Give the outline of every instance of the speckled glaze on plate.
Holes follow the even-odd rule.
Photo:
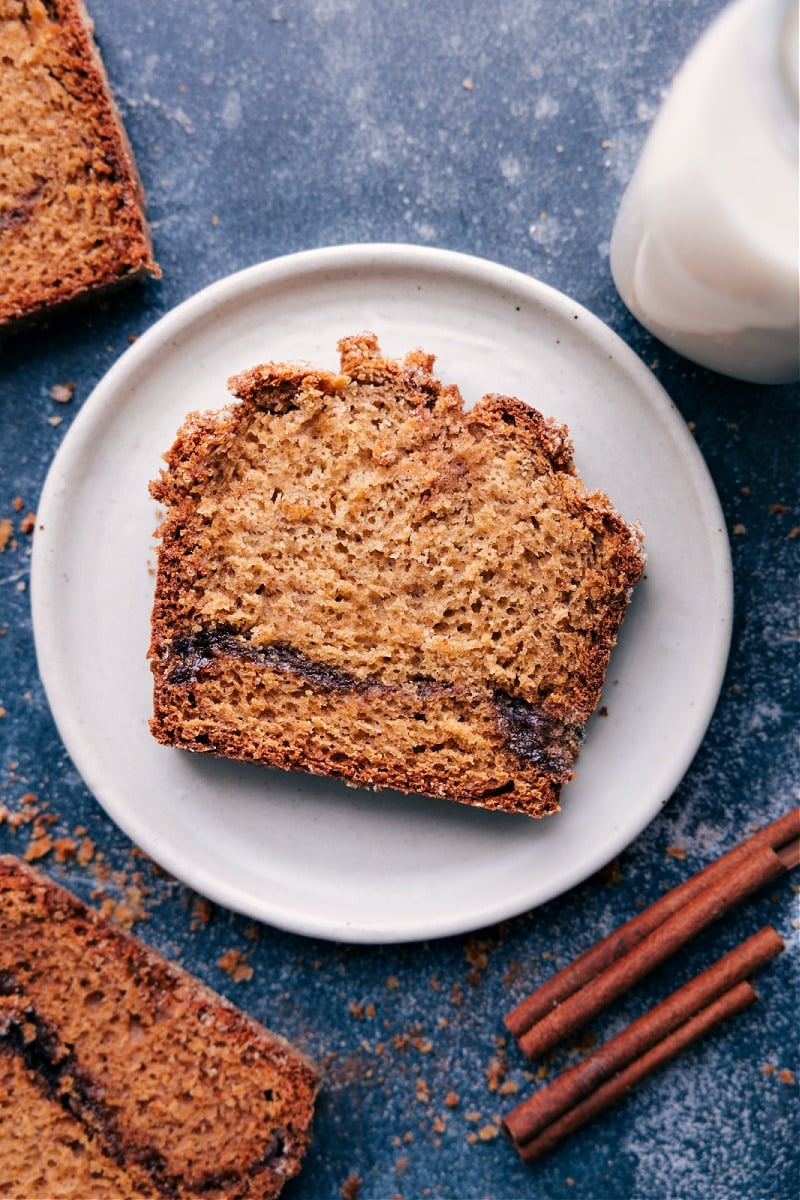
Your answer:
[[[628,347],[595,316],[554,290],[503,266],[446,251],[402,245],[360,245],[321,249],[269,261],[219,281],[162,318],[121,357],[87,400],[53,462],[39,506],[32,569],[33,620],[40,672],[60,734],[89,789],[128,836],[175,876],[218,903],[293,932],[338,940],[374,943],[425,939],[472,930],[535,907],[588,877],[628,845],[667,801],[694,757],[712,714],[725,667],[731,630],[731,569],[727,535],[713,484],[686,425],[659,384]],[[439,378],[459,385],[469,405],[487,390],[514,394],[571,427],[578,470],[589,487],[606,489],[619,511],[645,528],[648,563],[614,652],[603,699],[609,715],[591,720],[574,781],[564,789],[561,813],[542,821],[475,810],[445,801],[351,789],[333,781],[188,754],[156,745],[149,733],[151,679],[146,656],[153,583],[155,509],[147,488],[187,411],[225,405],[229,375],[269,359],[302,358],[335,370],[337,338],[365,330],[377,332],[385,353],[399,356],[418,345],[436,355]]]

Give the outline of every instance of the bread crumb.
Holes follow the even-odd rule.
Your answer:
[[[94,856],[95,852],[95,844],[88,836],[83,838],[80,846],[77,852],[77,861],[80,866],[87,866]]]
[[[680,860],[685,860],[686,856],[685,848],[675,845],[666,848],[666,856]]]
[[[460,1103],[460,1097],[453,1091],[449,1091],[445,1097],[444,1102],[445,1106],[451,1109],[457,1107]]]
[[[253,976],[254,972],[252,967],[246,960],[245,956],[240,950],[230,949],[223,954],[217,961],[217,965],[229,975],[233,981],[237,983],[249,981]]]
[[[735,523],[732,528],[732,534],[736,536],[742,536],[746,535],[747,530],[745,525],[741,523]]]
[[[7,517],[0,519],[0,552],[4,551],[13,534],[13,525],[11,519]]]
[[[54,844],[49,835],[45,834],[37,838],[32,839],[27,846],[23,856],[26,862],[33,862],[45,856],[51,852]]]
[[[505,988],[509,989],[516,983],[524,979],[524,971],[521,963],[516,960],[512,960],[502,974],[502,981]]]
[[[65,836],[56,839],[54,843],[56,861],[62,863],[73,857],[77,851],[78,845],[77,841],[73,837]]]
[[[353,1172],[345,1181],[340,1190],[340,1194],[343,1200],[357,1200],[360,1195],[363,1184],[362,1178]]]
[[[22,520],[19,527],[22,534],[31,534],[34,530],[36,519],[35,513],[29,511],[26,516]]]
[[[74,382],[69,381],[65,383],[53,385],[50,389],[49,394],[51,399],[58,403],[66,403],[70,402],[73,396],[76,386]]]
[[[462,82],[462,86],[464,89],[469,91],[473,90],[474,85],[472,80],[469,78],[465,78]]]
[[[485,1070],[488,1088],[491,1091],[497,1091],[509,1069],[505,1060],[502,1056],[494,1056]]]
[[[100,911],[102,916],[112,920],[125,930],[130,930],[134,923],[135,918],[133,913],[129,906],[121,902],[117,902],[113,899],[109,897],[101,902]]]
[[[621,863],[618,857],[608,863],[600,870],[599,876],[605,886],[617,886],[621,881],[623,876]]]
[[[210,901],[203,897],[197,897],[194,902],[192,909],[192,918],[190,927],[193,932],[200,928],[201,925],[205,925],[209,923],[213,914],[213,907]]]
[[[465,956],[472,968],[467,977],[467,982],[474,987],[480,983],[482,973],[488,965],[487,942],[471,936],[467,941],[465,949]]]
[[[787,1068],[783,1068],[778,1071],[778,1077],[783,1084],[792,1085],[795,1083],[795,1077],[793,1072]]]

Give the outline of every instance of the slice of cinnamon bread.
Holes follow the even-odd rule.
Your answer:
[[[418,350],[401,363],[383,359],[373,334],[342,340],[340,375],[297,364],[264,364],[231,380],[237,403],[216,413],[189,416],[151,493],[168,509],[162,525],[150,652],[155,681],[154,735],[161,743],[343,778],[356,784],[443,796],[466,803],[538,816],[558,808],[560,788],[570,777],[585,723],[596,705],[613,643],[644,561],[640,537],[625,524],[602,493],[589,494],[574,473],[567,431],[517,399],[489,394],[467,412],[456,386],[443,386],[431,374],[433,358]]]
[[[213,1200],[278,1196],[285,1181],[297,1173],[309,1142],[317,1074],[299,1052],[196,980],[109,923],[66,890],[11,856],[0,857],[0,1195],[28,1200],[196,1197]]]
[[[146,275],[159,276],[144,212],[142,192],[132,153],[116,109],[81,0],[0,0],[0,327],[74,298]]]

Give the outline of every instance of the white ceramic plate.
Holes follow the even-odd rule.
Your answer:
[[[307,252],[258,265],[211,286],[164,317],[121,357],[84,405],[52,464],[39,508],[32,581],[33,618],[40,671],[59,731],[88,787],[119,826],[160,864],[201,893],[235,910],[298,933],[365,943],[414,940],[471,930],[532,908],[583,880],[625,847],[657,813],[680,781],[701,741],[718,693],[730,643],[731,589],[729,548],[717,497],[702,459],[676,408],[633,352],[594,316],[559,293],[513,270],[453,253],[413,247],[360,245]],[[155,509],[147,488],[187,411],[227,403],[226,378],[263,360],[303,358],[336,370],[336,339],[367,329],[377,332],[385,352],[396,357],[419,345],[436,355],[439,377],[459,385],[469,405],[487,390],[514,394],[571,426],[578,469],[589,486],[606,489],[621,512],[644,526],[649,561],[612,660],[604,699],[609,716],[592,720],[575,779],[564,791],[562,813],[543,821],[474,810],[445,801],[349,789],[336,782],[217,760],[158,746],[148,732],[152,687],[146,655],[153,581]]]

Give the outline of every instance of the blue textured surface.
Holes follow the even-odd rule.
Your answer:
[[[0,795],[13,814],[33,791],[56,817],[52,837],[84,825],[111,871],[104,895],[118,900],[140,871],[147,917],[134,931],[310,1053],[325,1069],[314,1144],[302,1176],[286,1190],[291,1200],[336,1199],[349,1175],[360,1176],[362,1200],[554,1200],[561,1197],[792,1200],[798,1195],[797,1044],[797,895],[786,879],[724,920],[592,1025],[602,1039],[763,923],[773,922],[790,946],[759,978],[760,1003],[684,1055],[538,1165],[525,1169],[504,1139],[479,1135],[538,1084],[502,1026],[502,1014],[555,968],[760,824],[796,803],[797,654],[798,390],[738,384],[692,366],[657,343],[626,314],[609,276],[608,243],[616,207],[669,78],[720,2],[496,0],[490,5],[379,0],[212,0],[202,6],[182,0],[91,1],[99,42],[143,175],[162,278],[10,339],[0,353],[0,516],[13,519],[16,534],[0,556]],[[31,539],[18,524],[36,505],[52,455],[95,384],[135,336],[178,302],[223,275],[276,254],[350,241],[407,241],[474,253],[522,270],[566,292],[608,322],[654,370],[694,429],[718,489],[732,538],[736,611],[729,669],[714,719],[689,773],[664,811],[608,871],[534,912],[475,934],[422,945],[353,948],[308,940],[253,924],[219,908],[195,929],[192,894],[142,861],[89,795],[61,746],[36,671],[27,588]],[[50,853],[39,864],[86,897],[98,886],[97,865],[58,864]],[[246,952],[253,978],[236,984],[217,961],[230,948]],[[32,827],[0,824],[0,850],[25,851]],[[69,404],[54,403],[49,388],[70,379],[77,386]],[[549,1074],[580,1056],[573,1046],[552,1056]],[[501,1095],[498,1077],[520,1091]]]

